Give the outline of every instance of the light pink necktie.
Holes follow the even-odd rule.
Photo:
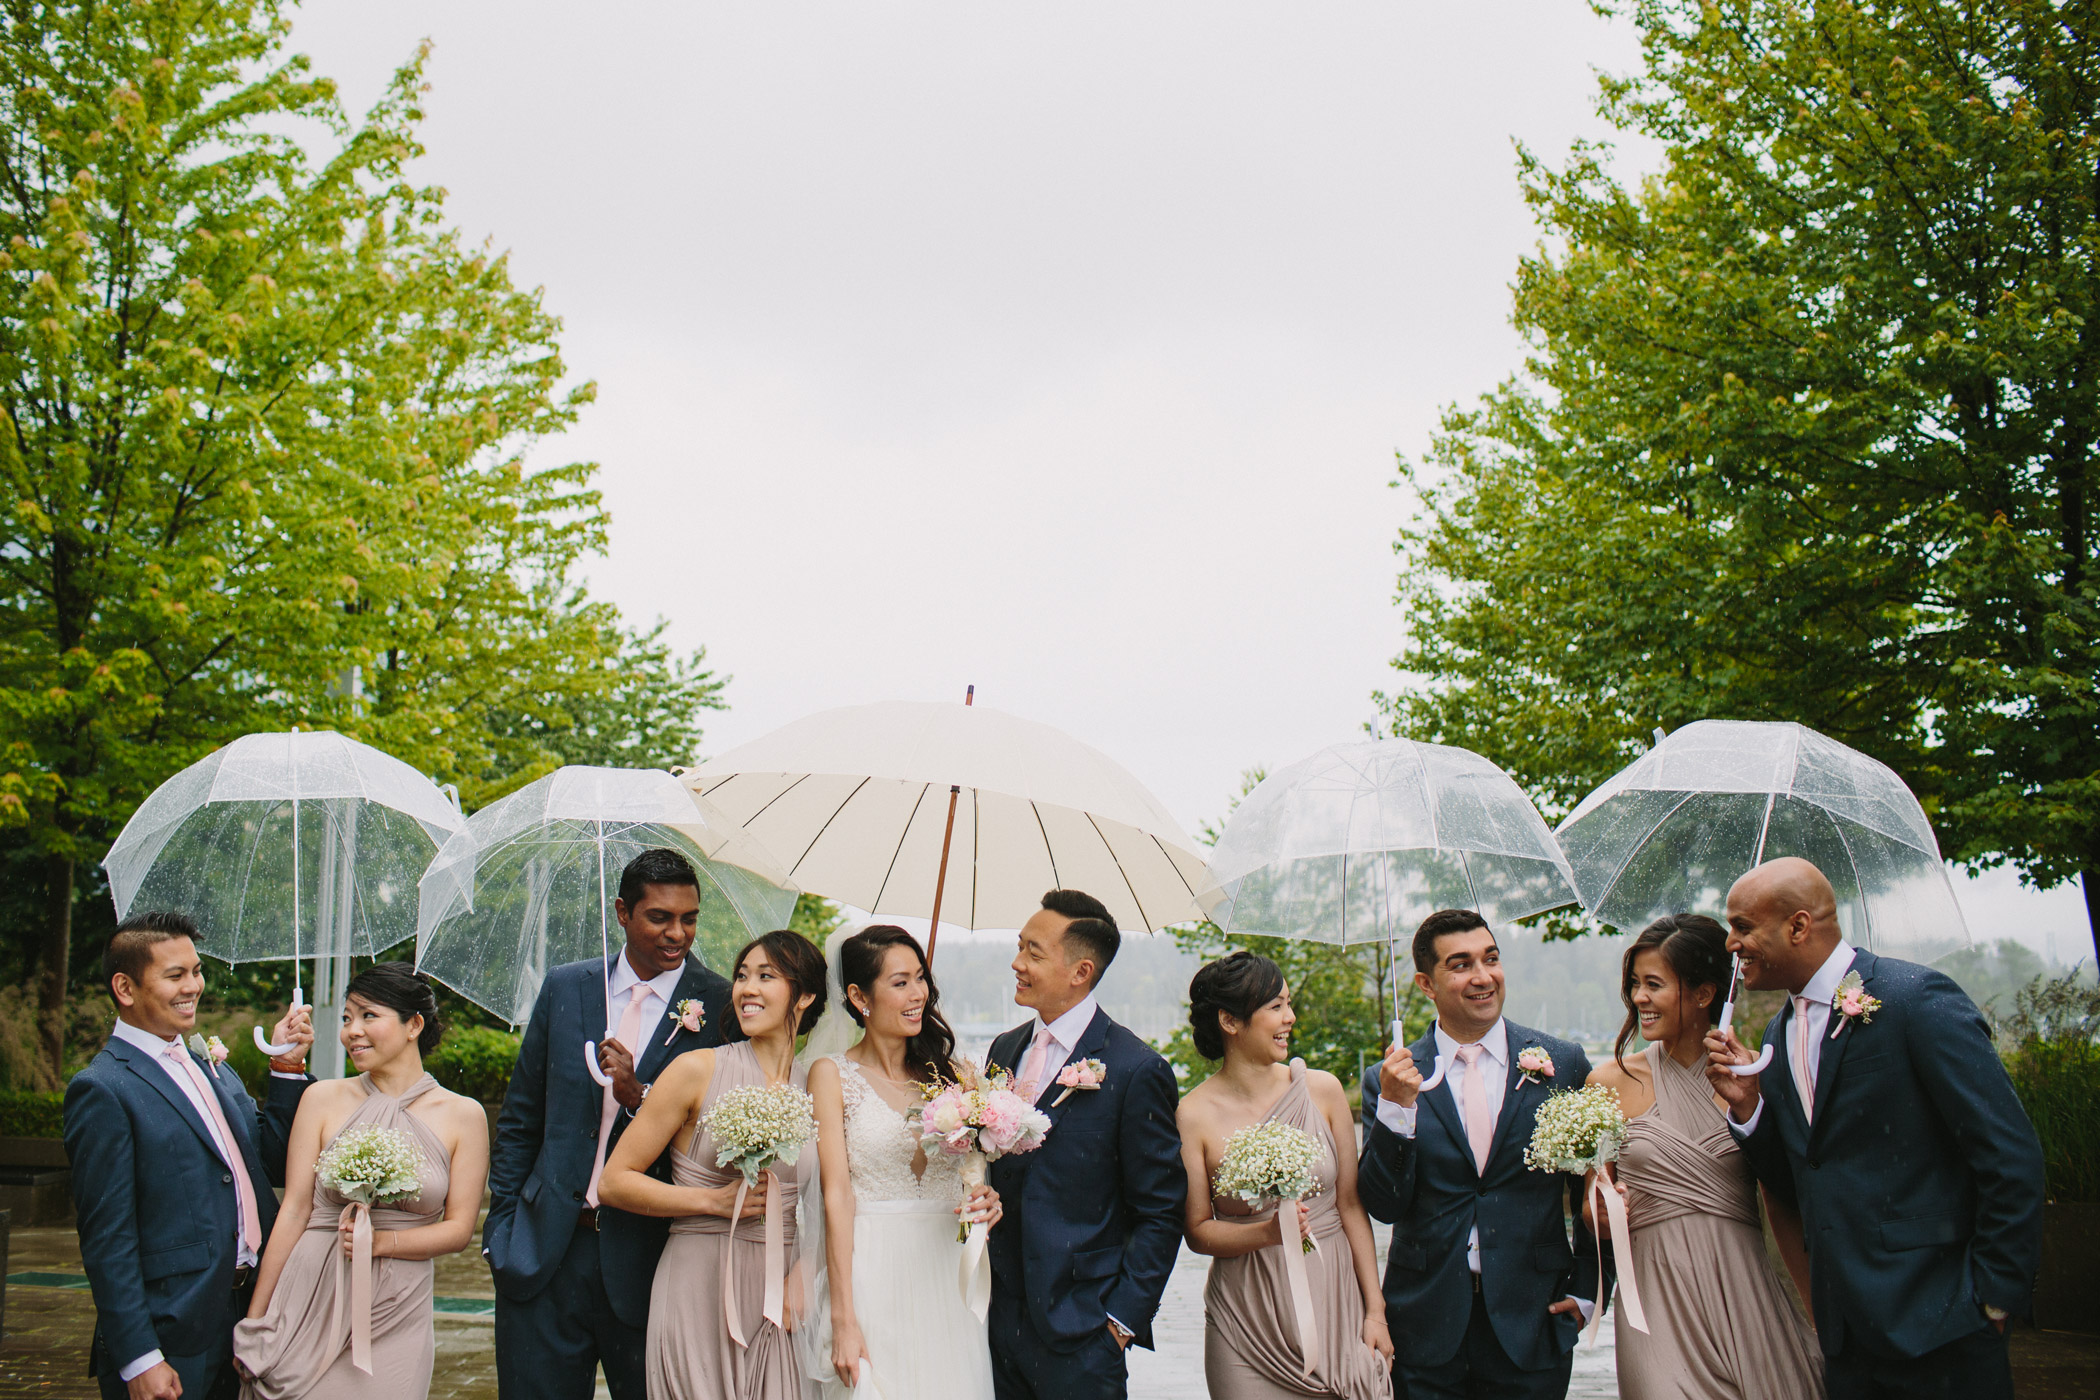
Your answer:
[[[1489,1111],[1485,1087],[1483,1063],[1484,1047],[1475,1043],[1459,1047],[1457,1057],[1464,1069],[1462,1097],[1463,1113],[1468,1136],[1478,1171],[1484,1174],[1489,1160],[1494,1132],[1494,1120]]]
[[[1793,1069],[1805,1119],[1812,1122],[1815,1091],[1815,1049],[1809,1027],[1810,998],[1796,995],[1795,1000],[1795,1040]]]
[[[1027,1096],[1031,1099],[1040,1096],[1048,1086],[1041,1082],[1046,1065],[1052,1038],[1048,1025],[1041,1025],[1037,1032],[1015,1082],[1031,1086]]]
[[[619,1106],[612,1086],[608,1084],[603,1091],[600,1126],[593,1166],[585,1197],[587,1204],[594,1209],[599,1205],[598,1188],[604,1169],[611,1131]],[[634,1048],[639,1041],[641,1008],[644,998],[650,994],[650,984],[639,982],[630,990],[630,997],[619,1026],[617,1040],[638,1061],[639,1057]]]
[[[261,1243],[257,1197],[240,1152],[238,1139],[233,1134],[218,1097],[201,1069],[178,1041],[169,1044],[166,1054],[184,1069],[209,1111],[227,1153],[227,1164],[235,1184],[241,1220],[242,1237],[250,1252],[259,1252]]]

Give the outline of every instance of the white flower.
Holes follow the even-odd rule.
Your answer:
[[[342,1132],[318,1158],[315,1171],[322,1186],[365,1206],[390,1204],[414,1198],[421,1191],[424,1160],[419,1146],[403,1131],[380,1126],[358,1126]]]
[[[1263,1123],[1238,1130],[1228,1138],[1213,1183],[1216,1191],[1258,1209],[1282,1200],[1299,1200],[1314,1192],[1317,1170],[1323,1155],[1319,1142],[1303,1130],[1281,1123]]]
[[[815,1138],[817,1129],[810,1095],[790,1085],[769,1086],[747,1085],[725,1091],[704,1117],[704,1126],[716,1144],[717,1167],[735,1167],[754,1185],[762,1172],[776,1166],[796,1163],[803,1145]]]
[[[1603,1085],[1590,1085],[1583,1088],[1551,1095],[1537,1112],[1533,1134],[1524,1156],[1528,1167],[1537,1171],[1583,1172],[1618,1158],[1627,1127],[1616,1091]]]

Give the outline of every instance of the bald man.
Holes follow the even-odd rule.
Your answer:
[[[1852,947],[1840,934],[1834,890],[1820,869],[1803,859],[1781,859],[1757,867],[1735,883],[1727,898],[1728,943],[1749,988],[1786,990],[1791,999],[1764,1031],[1775,1057],[1761,1075],[1737,1078],[1725,1067],[1753,1059],[1733,1033],[1709,1035],[1710,1079],[1729,1109],[1730,1125],[1761,1183],[1800,1210],[1810,1262],[1812,1303],[1830,1399],[1956,1397],[2009,1400],[2013,1392],[2004,1328],[2008,1317],[2026,1315],[2039,1265],[2044,1191],[2042,1153],[1976,1006],[1950,979],[1934,970]]]

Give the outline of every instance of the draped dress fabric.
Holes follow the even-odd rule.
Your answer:
[[[1765,1251],[1753,1177],[1704,1076],[1649,1045],[1644,1054],[1655,1090],[1655,1106],[1630,1120],[1616,1175],[1627,1189],[1633,1260],[1650,1331],[1645,1335],[1625,1325],[1624,1314],[1615,1310],[1618,1376],[1622,1400],[1764,1400],[1768,1397],[1822,1397],[1821,1357],[1812,1331],[1791,1300]]]
[[[647,1392],[651,1400],[812,1400],[815,1386],[804,1378],[790,1334],[763,1318],[765,1277],[764,1219],[761,1215],[733,1222],[723,1216],[695,1215],[674,1218],[653,1281],[647,1331]],[[738,1181],[740,1172],[716,1166],[716,1147],[703,1119],[723,1093],[738,1087],[766,1085],[767,1079],[748,1040],[715,1048],[713,1075],[701,1107],[702,1120],[687,1148],[671,1145],[672,1183],[682,1187],[715,1189]],[[795,1221],[798,1194],[817,1156],[814,1143],[805,1146],[795,1167],[785,1169],[772,1188],[780,1204],[789,1274],[785,1300],[790,1326],[801,1309]],[[733,1252],[734,1304],[748,1345],[739,1348],[728,1329],[722,1277],[725,1251]],[[789,1082],[806,1091],[805,1068],[798,1063]]]
[[[233,1351],[254,1378],[243,1385],[244,1400],[396,1400],[428,1394],[434,1357],[434,1261],[384,1257],[372,1259],[372,1373],[368,1376],[351,1363],[350,1261],[342,1252],[337,1225],[349,1201],[316,1181],[311,1214],[277,1281],[263,1316],[236,1324]],[[357,1078],[365,1096],[336,1134],[359,1126],[400,1130],[416,1142],[424,1158],[420,1192],[413,1200],[372,1208],[373,1231],[404,1230],[434,1224],[443,1218],[450,1182],[450,1155],[436,1132],[409,1108],[438,1083],[426,1073],[398,1097],[380,1092],[366,1074]]]
[[[1278,1397],[1338,1397],[1342,1400],[1391,1400],[1392,1384],[1384,1359],[1361,1339],[1366,1309],[1336,1196],[1335,1144],[1327,1120],[1312,1101],[1304,1061],[1293,1060],[1289,1087],[1263,1120],[1307,1131],[1321,1146],[1323,1155],[1316,1173],[1317,1194],[1309,1198],[1307,1231],[1319,1249],[1304,1256],[1313,1308],[1312,1333],[1320,1339],[1321,1361],[1306,1378],[1282,1244],[1212,1261],[1206,1287],[1205,1373],[1212,1400],[1274,1400]],[[1213,1202],[1220,1219],[1267,1219],[1274,1210],[1243,1217],[1238,1201]]]
[[[959,1158],[936,1152],[926,1158],[922,1174],[912,1171],[920,1143],[906,1116],[881,1097],[850,1058],[832,1056],[839,1069],[844,1107],[844,1133],[854,1202],[853,1295],[855,1316],[869,1357],[871,1379],[884,1400],[991,1400],[993,1388],[987,1330],[964,1303],[957,1279],[962,1252],[955,1209],[965,1194]],[[830,1371],[820,1386],[826,1400],[843,1400],[854,1393]],[[820,1367],[830,1359],[827,1345],[819,1357]]]

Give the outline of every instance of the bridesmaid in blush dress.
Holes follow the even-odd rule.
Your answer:
[[[815,1141],[805,1145],[794,1167],[762,1174],[733,1220],[740,1172],[720,1167],[703,1118],[726,1090],[751,1085],[806,1087],[804,1068],[794,1062],[795,1039],[816,1023],[826,996],[826,969],[822,954],[800,934],[776,930],[744,946],[733,964],[730,1005],[736,1019],[722,1048],[688,1051],[664,1070],[609,1158],[598,1190],[601,1203],[634,1213],[671,1218],[670,1233],[655,1274],[647,1330],[647,1389],[651,1400],[813,1400],[815,1385],[805,1377],[790,1334],[806,1310],[795,1228],[797,1198],[818,1157]],[[767,1276],[765,1216],[769,1203],[779,1215],[785,1248],[783,1327],[763,1315]],[[669,1149],[671,1182],[649,1176],[650,1167]],[[732,1309],[744,1339],[739,1343],[728,1326]]]
[[[1224,1065],[1183,1099],[1177,1114],[1189,1184],[1186,1231],[1192,1250],[1213,1257],[1206,1290],[1205,1374],[1213,1400],[1280,1400],[1284,1397],[1334,1397],[1338,1400],[1390,1400],[1392,1351],[1369,1220],[1356,1192],[1357,1151],[1353,1116],[1337,1078],[1289,1059],[1289,1033],[1295,1021],[1285,980],[1273,961],[1240,951],[1200,969],[1190,986],[1190,1022],[1198,1052]],[[1214,1197],[1211,1184],[1227,1141],[1235,1131],[1259,1123],[1281,1123],[1309,1133],[1323,1149],[1316,1194],[1298,1206],[1302,1233],[1317,1243],[1317,1252],[1302,1255],[1310,1295],[1315,1358],[1308,1376],[1276,1209],[1254,1212],[1235,1200]]]
[[[427,1395],[434,1357],[434,1257],[463,1250],[472,1240],[490,1156],[485,1112],[478,1103],[441,1088],[422,1068],[422,1054],[437,1045],[441,1031],[432,989],[405,962],[378,964],[348,982],[341,1037],[358,1077],[312,1084],[301,1101],[288,1148],[286,1197],[261,1261],[248,1318],[235,1327],[234,1353],[245,1396],[257,1400],[396,1400]],[[355,1304],[353,1238],[356,1213],[345,1198],[317,1182],[316,1160],[345,1130],[382,1127],[403,1133],[422,1153],[421,1191],[413,1199],[372,1209],[369,1323]],[[356,1366],[352,1339],[361,1331],[370,1340],[370,1371]]]
[[[1655,921],[1629,945],[1622,969],[1622,994],[1630,1011],[1611,1057],[1589,1079],[1616,1089],[1628,1119],[1628,1135],[1614,1175],[1628,1206],[1630,1242],[1612,1241],[1624,1266],[1628,1248],[1649,1327],[1645,1334],[1628,1327],[1620,1312],[1615,1335],[1621,1400],[1759,1400],[1779,1396],[1818,1400],[1825,1394],[1816,1339],[1766,1255],[1753,1176],[1706,1078],[1704,1040],[1729,976],[1725,929],[1710,917],[1682,914]],[[1775,1209],[1774,1233],[1789,1261],[1801,1259],[1799,1221]],[[1636,1026],[1650,1044],[1631,1060],[1622,1053]],[[1585,1219],[1605,1238],[1610,1222],[1594,1220],[1586,1202]]]

